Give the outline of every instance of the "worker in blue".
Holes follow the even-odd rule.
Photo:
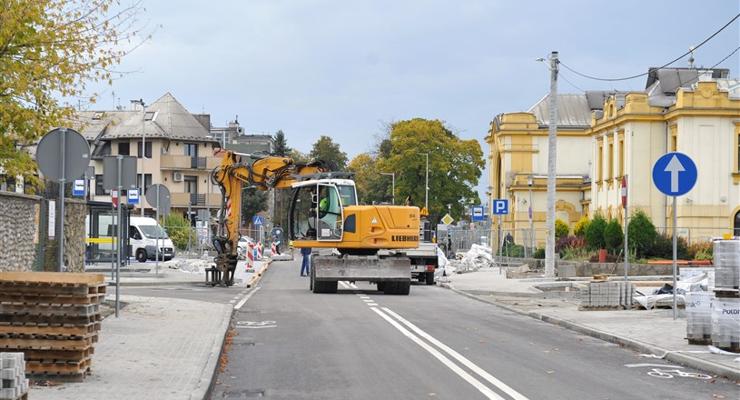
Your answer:
[[[311,248],[307,247],[303,248],[301,248],[301,253],[303,257],[302,259],[301,276],[308,276],[310,272],[310,258],[312,250]]]

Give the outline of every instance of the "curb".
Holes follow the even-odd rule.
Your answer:
[[[620,336],[562,319],[537,312],[528,312],[471,294],[454,288],[445,282],[439,285],[456,293],[474,300],[493,305],[520,315],[526,316],[589,336],[622,346],[639,352],[657,355],[663,359],[717,375],[736,381],[740,381],[740,369],[735,369],[721,365],[689,355],[675,352],[625,337]]]
[[[247,288],[253,288],[261,279],[263,275],[267,270],[272,263],[273,261],[272,259],[268,259],[268,260],[262,267],[259,272],[258,272],[247,282],[246,287]]]
[[[210,395],[214,386],[217,368],[221,358],[223,350],[223,345],[230,326],[234,310],[233,306],[225,308],[221,324],[218,328],[224,333],[218,336],[219,339],[214,340],[211,349],[209,358],[203,370],[199,384],[196,388],[190,395],[189,399],[207,399]]]
[[[162,282],[151,280],[152,281],[132,282],[121,281],[120,284],[121,287],[127,287],[150,286],[170,286],[193,285],[197,285],[205,283],[201,280],[195,281],[190,280],[186,281],[166,281]]]

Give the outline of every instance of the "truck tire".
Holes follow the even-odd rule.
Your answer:
[[[410,292],[411,281],[405,281],[403,282],[385,282],[384,289],[384,294],[399,295],[408,295]]]
[[[140,249],[136,251],[136,260],[141,263],[143,263],[147,261],[148,257],[146,252],[144,249]]]
[[[338,286],[338,281],[313,281],[313,293],[336,293]]]
[[[428,272],[424,275],[426,275],[426,285],[434,285],[435,283],[435,279],[434,272]]]
[[[386,282],[377,282],[377,290],[380,291],[384,291],[385,283]]]

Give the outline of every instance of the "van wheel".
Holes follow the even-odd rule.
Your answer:
[[[435,277],[434,272],[427,272],[425,277],[426,279],[426,285],[434,285],[435,281]]]
[[[147,254],[145,250],[143,249],[139,249],[136,253],[136,260],[139,262],[143,263],[147,261]]]

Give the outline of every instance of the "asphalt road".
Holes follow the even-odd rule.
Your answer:
[[[391,296],[375,291],[374,286],[362,283],[341,285],[339,294],[311,294],[307,279],[300,277],[297,262],[275,262],[248,301],[235,313],[233,342],[226,353],[228,361],[217,378],[211,399],[245,399],[261,397],[279,399],[487,399],[737,399],[740,388],[728,380],[699,380],[696,371],[639,355],[620,347],[464,297],[439,287],[414,285],[410,296]],[[666,372],[647,374],[655,368]]]

